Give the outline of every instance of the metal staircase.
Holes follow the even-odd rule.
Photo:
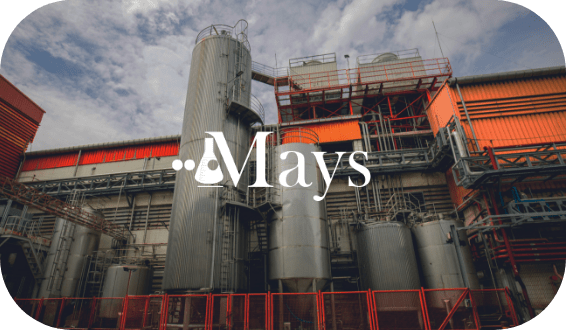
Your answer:
[[[43,279],[44,273],[43,267],[45,259],[45,252],[38,248],[36,244],[32,242],[28,239],[20,241],[20,243],[29,266],[32,273],[37,283],[38,282]]]
[[[45,262],[46,252],[49,246],[49,240],[41,238],[39,231],[43,218],[35,221],[25,217],[27,210],[27,206],[25,206],[20,216],[6,216],[0,227],[0,246],[10,241],[17,241],[17,244],[21,246],[25,257],[28,263],[30,269],[37,283],[38,283],[44,278],[44,271],[43,267]]]

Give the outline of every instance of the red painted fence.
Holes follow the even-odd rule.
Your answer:
[[[63,329],[169,330],[184,329],[213,330],[279,330],[296,329],[329,330],[357,329],[380,330],[451,330],[500,328],[504,326],[514,327],[519,323],[508,289],[475,290],[455,289],[337,292],[301,293],[217,294],[159,295],[141,296],[129,296],[125,298],[61,298],[39,299],[14,299],[19,307],[29,315],[43,324]]]

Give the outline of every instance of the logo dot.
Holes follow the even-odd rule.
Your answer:
[[[173,161],[172,166],[175,171],[178,171],[183,168],[183,162],[180,160],[178,159]]]
[[[195,162],[192,160],[187,160],[184,165],[187,170],[189,170],[189,171],[194,169],[195,167]]]

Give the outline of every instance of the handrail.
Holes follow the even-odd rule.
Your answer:
[[[210,36],[219,36],[230,37],[244,44],[247,50],[251,52],[251,48],[247,38],[247,29],[248,25],[247,21],[242,19],[237,22],[235,26],[231,26],[224,24],[215,24],[211,25],[200,31],[196,38],[195,43],[196,44]]]
[[[252,71],[265,75],[272,78],[285,77],[289,75],[289,68],[286,67],[276,68],[253,61],[252,62]]]
[[[257,97],[256,97],[252,94],[251,93],[250,106],[251,104],[251,109],[259,115],[263,123],[265,123],[265,110],[262,104]]]

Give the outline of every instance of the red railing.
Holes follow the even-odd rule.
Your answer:
[[[458,289],[436,289],[376,291],[298,293],[218,294],[202,294],[131,296],[124,298],[60,298],[38,299],[14,299],[19,307],[27,314],[44,324],[62,329],[171,330],[176,329],[225,330],[241,330],[258,329],[267,330],[306,329],[329,330],[357,329],[384,330],[410,329],[414,330],[475,329],[485,329],[518,326],[519,322],[508,289],[471,290],[462,288]]]
[[[372,94],[396,94],[411,90],[423,90],[427,89],[436,90],[444,80],[452,76],[452,70],[447,57],[427,60],[407,60],[403,62],[386,64],[387,62],[371,64],[367,64],[357,68],[299,74],[293,74],[286,77],[276,78],[275,91],[277,103],[279,110],[296,107],[303,107],[311,104],[341,102],[347,99],[354,99],[363,98]]]

